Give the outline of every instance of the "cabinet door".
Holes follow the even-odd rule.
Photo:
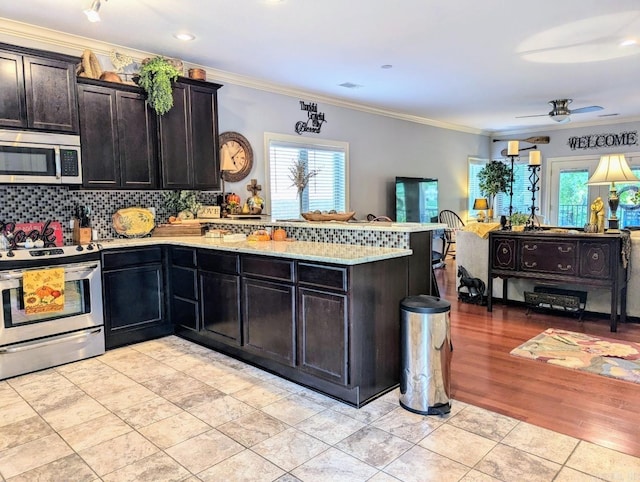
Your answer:
[[[162,187],[169,189],[188,189],[193,187],[193,170],[191,146],[191,134],[188,91],[188,86],[176,83],[173,89],[173,98],[174,104],[171,110],[159,118],[160,130],[160,158],[162,181]]]
[[[79,85],[78,89],[83,166],[83,187],[110,188],[120,187],[120,166],[118,160],[118,152],[116,98],[113,89],[98,86],[86,85]]]
[[[162,273],[162,264],[152,264],[139,267],[133,267],[103,272],[103,285],[105,300],[105,321],[106,347],[110,348],[147,339],[152,332],[158,336],[166,332],[154,332],[152,328],[161,327],[165,324],[164,295],[164,287]]]
[[[201,190],[218,189],[220,185],[218,154],[217,101],[217,95],[216,91],[206,87],[190,86],[190,103],[192,138],[193,180],[194,188]]]
[[[491,237],[490,239],[491,261],[493,269],[512,270],[516,269],[516,239],[507,239],[496,237],[495,238]]]
[[[604,242],[582,242],[580,245],[580,275],[589,278],[609,279],[613,276],[612,271],[615,266],[611,262],[611,252],[615,252],[615,248],[610,243]]]
[[[156,129],[155,116],[146,103],[144,95],[132,92],[116,91],[118,140],[119,148],[119,159],[121,175],[120,186],[126,188],[147,189],[156,188],[157,176]]]
[[[0,51],[0,125],[8,127],[27,127],[26,115],[25,96],[22,56],[4,51]]]
[[[288,366],[295,366],[294,354],[295,350],[295,294],[293,285],[245,278],[242,283],[243,303],[243,336],[245,349],[261,356],[270,358]]]
[[[35,129],[51,130],[74,133],[79,133],[75,67],[72,63],[57,60],[23,56],[28,127]]]
[[[298,357],[300,369],[321,378],[344,385],[348,384],[348,320],[347,297],[343,295],[303,288],[299,288],[298,293],[299,300],[298,331]]]
[[[202,329],[213,337],[225,342],[230,342],[236,345],[241,345],[240,276],[220,273],[200,271],[200,295],[202,310]]]

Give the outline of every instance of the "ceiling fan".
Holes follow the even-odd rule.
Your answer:
[[[552,110],[547,114],[519,116],[517,118],[535,117],[548,115],[550,118],[559,123],[565,123],[570,122],[570,115],[598,111],[603,109],[602,107],[593,105],[570,110],[569,105],[572,101],[572,99],[559,99],[547,102],[552,106]]]

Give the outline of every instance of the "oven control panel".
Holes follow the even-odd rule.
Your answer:
[[[31,257],[42,257],[47,256],[60,255],[64,254],[64,253],[63,249],[59,248],[52,248],[48,249],[44,249],[32,250],[28,251]]]

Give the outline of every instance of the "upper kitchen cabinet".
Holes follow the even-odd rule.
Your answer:
[[[78,58],[55,53],[23,48],[0,43],[0,126],[18,128],[71,133],[78,133],[78,118],[75,67],[79,60]]]
[[[157,188],[157,154],[156,117],[154,112],[146,105],[144,92],[138,87],[89,79],[78,79],[78,97],[80,120],[80,135],[82,144],[83,164],[83,186],[91,188],[152,189]]]
[[[160,157],[161,186],[167,189],[188,189],[205,190],[220,189],[217,107],[217,91],[222,85],[184,78],[180,78],[174,85],[173,95],[174,107],[166,114],[159,117]]]

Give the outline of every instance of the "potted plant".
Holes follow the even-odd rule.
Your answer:
[[[488,199],[489,203],[488,217],[493,219],[493,212],[495,197],[498,193],[507,191],[511,175],[511,169],[503,162],[494,160],[489,162],[485,166],[478,174],[479,185],[481,193]]]
[[[197,200],[197,191],[181,190],[177,191],[163,191],[164,205],[167,211],[171,215],[175,215],[180,219],[193,219],[201,205]]]
[[[160,56],[143,61],[139,74],[138,85],[146,91],[147,95],[147,101],[151,107],[155,110],[158,115],[163,115],[169,111],[173,106],[172,83],[179,76],[180,72],[168,59]]]

